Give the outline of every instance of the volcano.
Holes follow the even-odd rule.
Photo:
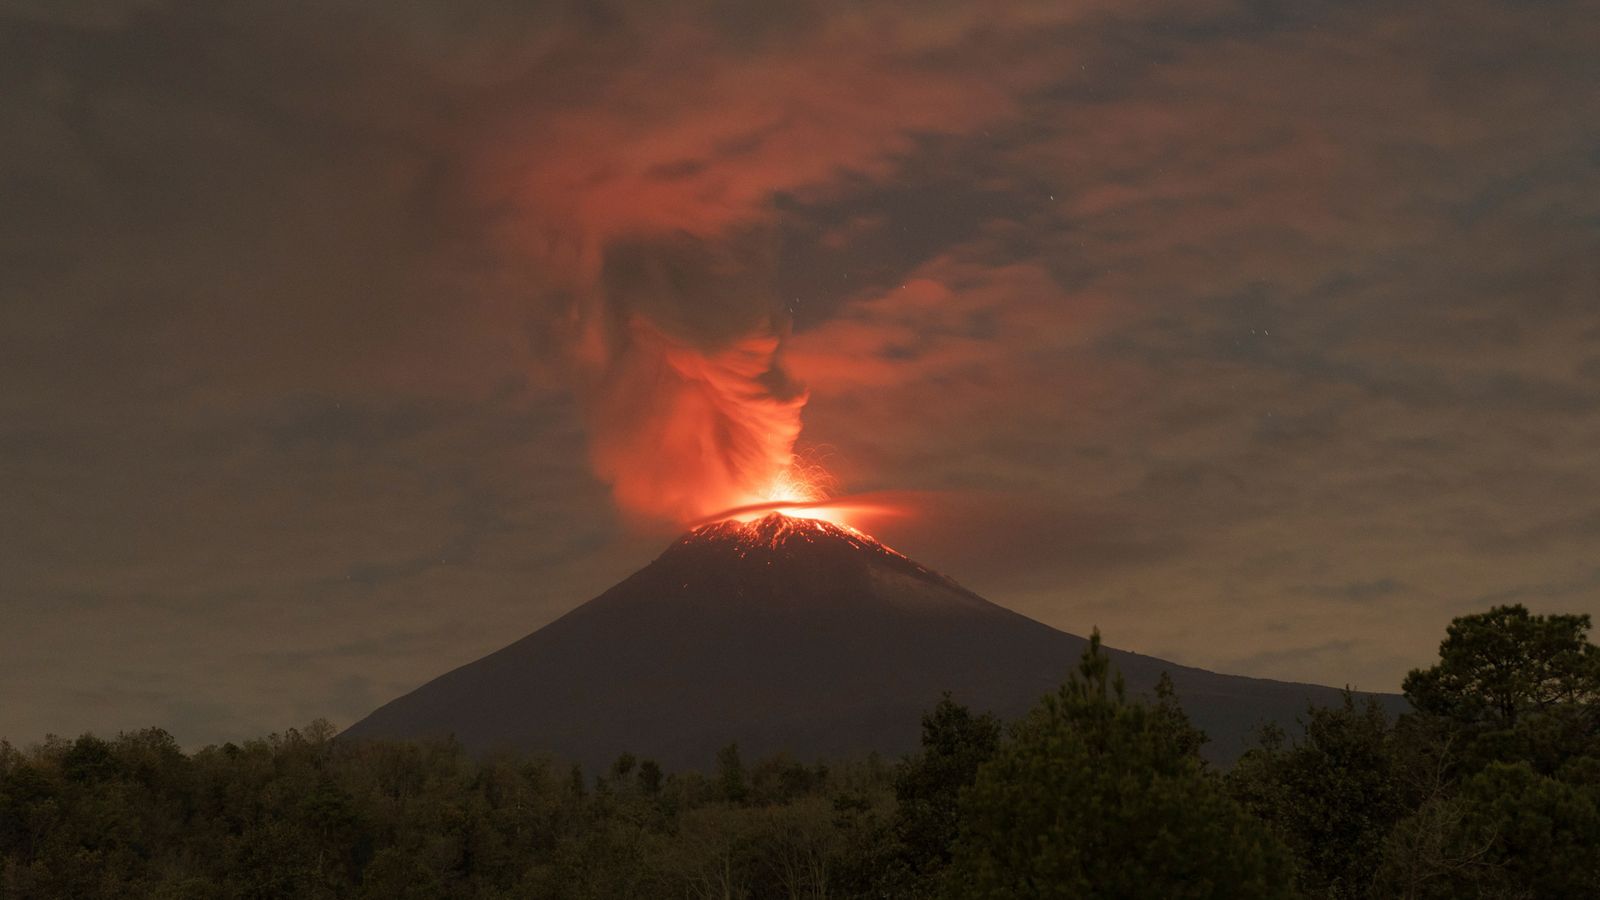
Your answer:
[[[959,703],[1014,719],[1066,678],[1088,642],[994,604],[857,531],[823,521],[772,514],[751,522],[724,521],[695,528],[641,570],[591,601],[497,652],[449,672],[380,708],[344,732],[346,738],[419,738],[452,735],[472,751],[502,748],[542,752],[593,767],[607,765],[624,751],[655,759],[670,768],[707,768],[720,748],[736,740],[748,758],[784,751],[800,759],[841,758],[873,751],[898,755],[917,747],[921,715],[948,690]],[[1337,703],[1340,692],[1330,688],[1223,675],[1114,649],[1108,653],[1134,694],[1151,694],[1162,672],[1170,674],[1184,709],[1212,738],[1207,755],[1223,763],[1237,756],[1259,723],[1291,725],[1310,703]]]

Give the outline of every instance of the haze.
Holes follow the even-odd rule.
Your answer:
[[[1600,19],[1588,3],[1309,3],[968,3],[907,11],[901,4],[699,3],[664,14],[654,4],[244,3],[0,0],[0,736],[18,741],[161,724],[187,745],[249,737],[321,716],[346,725],[390,698],[538,628],[649,562],[678,530],[668,517],[628,514],[607,480],[637,473],[640,417],[605,393],[624,360],[595,348],[593,323],[643,316],[708,351],[762,330],[784,335],[787,374],[809,391],[797,450],[850,492],[892,498],[908,513],[870,523],[874,535],[994,601],[1077,635],[1098,626],[1112,645],[1215,671],[1387,691],[1435,651],[1444,621],[1501,602],[1541,612],[1600,612]]]

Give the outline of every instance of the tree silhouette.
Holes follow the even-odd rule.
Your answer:
[[[1203,768],[1188,740],[1162,711],[1128,700],[1122,678],[1114,675],[1095,632],[1077,670],[1058,691],[1042,699],[982,768],[961,806],[961,830],[946,891],[948,897],[975,900],[1010,898],[1271,898],[1291,896],[1289,856],[1263,825],[1244,812]]]

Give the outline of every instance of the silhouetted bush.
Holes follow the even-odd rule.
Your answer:
[[[922,750],[894,764],[876,757],[821,765],[780,756],[746,762],[732,744],[706,763],[711,774],[666,773],[651,759],[625,754],[596,777],[550,759],[512,754],[474,757],[452,742],[339,742],[328,723],[185,754],[163,730],[45,741],[24,751],[0,741],[0,897],[6,898],[572,898],[976,898],[1313,897],[1317,898],[1600,897],[1600,659],[1583,616],[1533,616],[1521,607],[1499,607],[1452,623],[1438,663],[1405,680],[1415,711],[1392,722],[1372,703],[1308,709],[1300,735],[1271,731],[1225,775],[1208,769],[1197,753],[1205,737],[1191,727],[1166,686],[1151,702],[1127,696],[1095,640],[1068,682],[1012,727],[943,699],[924,717]]]

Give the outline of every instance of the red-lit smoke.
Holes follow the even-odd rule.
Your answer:
[[[807,501],[821,499],[816,487],[798,479],[793,453],[806,393],[787,379],[778,355],[781,340],[773,333],[744,335],[720,347],[702,349],[670,336],[644,318],[633,318],[627,324],[598,383],[591,389],[591,453],[597,474],[612,485],[617,501],[626,511],[676,522],[698,521],[727,508],[780,499]]]
[[[758,54],[711,22],[641,20],[636,33],[650,35],[552,82],[543,72],[529,83],[561,85],[486,123],[484,151],[474,169],[498,232],[521,260],[560,325],[537,335],[573,349],[594,468],[632,519],[687,524],[729,508],[776,501],[808,503],[829,493],[813,468],[793,465],[806,393],[784,370],[782,349],[789,322],[776,293],[777,197],[816,198],[853,179],[883,177],[928,135],[966,133],[1017,111],[1013,100],[1048,69],[1004,64],[1007,41],[1032,42],[1039,27],[1064,15],[1048,4],[1001,35],[987,12],[957,10],[915,16],[910,25],[881,9],[816,23],[802,17]],[[948,49],[979,47],[973,72],[952,68]],[[833,505],[794,507],[800,515],[839,518]],[[569,53],[583,60],[592,48],[574,46]]]

